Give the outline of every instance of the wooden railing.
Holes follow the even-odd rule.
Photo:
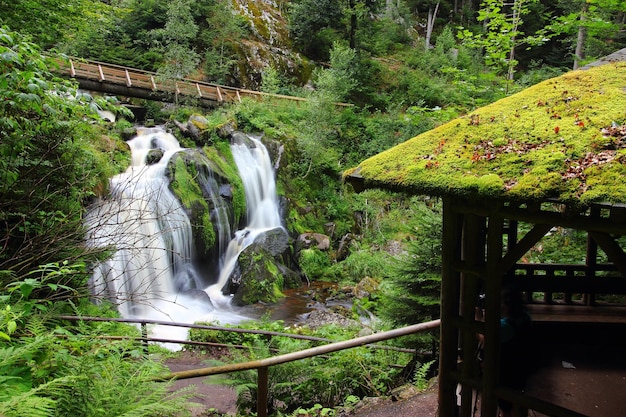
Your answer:
[[[171,373],[155,379],[157,381],[166,381],[176,379],[183,379],[257,369],[258,373],[257,388],[257,417],[268,417],[268,407],[269,367],[302,359],[323,355],[329,353],[361,346],[377,347],[374,343],[439,328],[441,320],[434,320],[401,328],[360,337],[344,341],[333,342],[328,344],[290,353],[253,361],[177,372]],[[148,338],[146,324],[156,324],[197,328],[204,328],[214,330],[267,334],[306,339],[318,339],[307,336],[281,333],[228,328],[148,320],[66,316],[60,316],[59,319],[75,321],[112,321],[141,324],[143,342],[152,341],[183,343],[189,342]]]
[[[58,60],[59,66],[57,72],[77,80],[82,88],[90,90],[141,98],[159,100],[170,100],[179,96],[191,97],[216,105],[241,101],[243,97],[258,99],[263,97],[296,101],[306,101],[306,99],[299,97],[266,93],[245,89],[231,87],[189,79],[174,80],[162,78],[157,73],[89,60],[72,58]]]

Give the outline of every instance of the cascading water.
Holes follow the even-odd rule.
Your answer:
[[[248,227],[237,232],[220,259],[220,275],[216,282],[204,290],[210,299],[197,295],[210,279],[199,277],[192,264],[193,250],[191,224],[184,209],[170,190],[166,170],[168,162],[175,153],[183,151],[174,137],[160,129],[145,129],[135,138],[128,142],[132,153],[132,164],[126,172],[111,179],[111,196],[94,205],[87,214],[86,223],[88,231],[87,243],[95,247],[116,248],[111,258],[96,266],[91,280],[92,292],[96,298],[106,298],[116,305],[123,316],[129,318],[143,318],[188,323],[201,320],[235,324],[245,318],[234,312],[230,305],[230,297],[223,295],[221,290],[234,269],[239,253],[264,231],[281,225],[272,166],[266,149],[258,139],[249,138],[254,145],[251,149],[245,144],[232,144],[231,149],[242,178],[246,195]],[[174,339],[186,338],[187,331],[169,326],[158,326],[152,330],[152,336]],[[215,208],[221,242],[230,237],[230,229],[222,205],[215,203]],[[209,197],[214,198],[207,190],[216,188],[209,183],[212,178],[208,175],[200,178]],[[149,158],[159,162],[148,165]]]
[[[279,210],[279,204],[276,189],[276,185],[270,158],[267,150],[260,140],[253,137],[246,137],[254,146],[249,146],[244,143],[236,143],[231,145],[231,150],[243,183],[246,197],[248,226],[244,229],[236,232],[234,237],[229,244],[221,262],[220,275],[216,283],[210,286],[205,290],[211,299],[223,301],[219,296],[235,267],[239,254],[255,240],[258,235],[266,231],[282,226]]]

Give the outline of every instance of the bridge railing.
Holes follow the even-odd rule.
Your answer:
[[[123,86],[129,89],[139,89],[147,91],[158,92],[194,97],[219,103],[240,102],[243,97],[258,99],[262,97],[302,101],[307,99],[300,97],[265,93],[251,90],[231,87],[196,80],[186,79],[174,80],[165,78],[154,72],[147,71],[90,60],[69,57],[65,59],[58,59],[59,71],[76,79]]]

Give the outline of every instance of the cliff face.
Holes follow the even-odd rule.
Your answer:
[[[232,74],[245,88],[258,89],[261,84],[263,71],[270,67],[274,68],[282,76],[297,84],[303,85],[308,81],[313,67],[304,57],[293,51],[287,25],[287,18],[286,13],[288,1],[284,0],[263,0],[259,1],[247,0],[232,0],[234,10],[248,22],[251,34],[247,39],[240,43],[239,50],[241,57],[236,68],[236,73]]]

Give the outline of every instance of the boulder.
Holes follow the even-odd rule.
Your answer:
[[[235,279],[230,279],[230,291],[234,291],[232,303],[238,306],[242,306],[260,302],[267,303],[273,303],[283,296],[282,290],[288,287],[298,287],[301,283],[298,274],[290,270],[278,262],[268,249],[258,243],[253,243],[242,251],[238,260],[238,284],[236,290],[234,287]]]
[[[316,248],[322,251],[330,250],[330,240],[329,236],[319,233],[303,233],[298,237],[297,244],[297,249],[299,250],[303,249]]]

